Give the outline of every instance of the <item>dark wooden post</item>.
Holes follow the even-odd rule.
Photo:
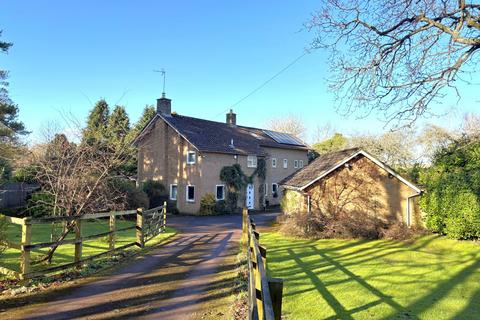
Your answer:
[[[81,223],[81,219],[79,216],[75,222],[75,251],[74,262],[76,263],[76,267],[79,268],[81,267],[82,249],[82,244]]]
[[[136,231],[136,245],[140,247],[141,248],[143,248],[145,244],[144,240],[143,223],[143,210],[142,208],[138,208],[137,211]]]
[[[269,280],[269,287],[272,304],[274,313],[274,319],[277,320],[281,320],[282,303],[283,291],[283,279],[273,278]]]
[[[31,224],[30,218],[23,218],[22,230],[21,241],[22,246],[20,266],[20,272],[21,270],[20,278],[23,280],[27,279],[27,275],[30,271],[30,258],[31,260],[30,250],[25,250],[23,246],[27,246],[31,244],[32,225]]]
[[[264,267],[266,273],[267,267],[267,251],[266,247],[260,245],[258,246],[259,248],[260,254],[261,254]]]
[[[111,251],[115,249],[115,242],[116,222],[116,218],[115,214],[111,214],[109,220],[109,232],[110,230],[109,239],[109,251]]]

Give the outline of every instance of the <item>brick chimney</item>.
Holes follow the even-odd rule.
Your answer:
[[[226,123],[232,125],[236,125],[236,114],[232,112],[234,111],[231,109],[230,108],[230,112],[226,114]]]
[[[171,114],[171,99],[166,98],[164,94],[163,94],[161,98],[157,99],[157,113],[161,114],[162,115],[170,116]]]

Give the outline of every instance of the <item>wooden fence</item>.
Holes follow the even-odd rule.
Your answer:
[[[248,210],[243,208],[243,225],[242,240],[244,249],[247,253],[248,273],[249,274],[248,289],[249,319],[268,320],[281,320],[281,314],[283,283],[283,279],[267,278],[267,249],[259,244],[260,235],[253,220],[249,217]]]
[[[3,218],[10,223],[20,225],[22,230],[21,239],[21,243],[16,243],[6,240],[3,241],[3,245],[9,248],[21,251],[20,264],[20,272],[3,267],[0,267],[0,273],[24,280],[42,276],[51,273],[73,267],[79,267],[84,263],[95,259],[136,245],[141,248],[145,247],[145,242],[166,230],[166,214],[167,206],[166,201],[163,206],[147,210],[140,209],[134,210],[87,214],[77,217],[73,216],[67,217],[56,216],[37,218],[17,218],[0,215]],[[74,261],[73,262],[47,268],[37,271],[32,271],[31,251],[43,248],[50,248],[56,246],[68,245],[73,243],[75,247]],[[76,238],[49,242],[32,244],[32,226],[42,224],[58,223],[59,222],[75,224],[73,230]],[[82,246],[84,241],[100,238],[107,237],[109,246],[107,251],[86,257],[82,257]],[[82,236],[82,221],[96,219],[109,218],[109,231],[86,236]],[[115,246],[116,238],[116,233],[128,230],[136,230],[136,241],[128,243],[118,247]],[[136,215],[136,225],[117,229],[116,224],[117,217]]]

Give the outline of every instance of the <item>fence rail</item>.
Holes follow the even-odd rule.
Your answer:
[[[243,214],[242,243],[247,254],[248,272],[249,276],[248,287],[248,291],[249,319],[268,320],[281,320],[281,314],[283,283],[283,279],[267,278],[267,249],[259,244],[260,239],[260,235],[253,220],[249,217],[248,210],[244,208]]]
[[[21,225],[21,243],[16,243],[4,240],[0,243],[7,248],[17,250],[21,252],[20,263],[20,272],[3,267],[0,267],[0,274],[11,276],[23,280],[42,276],[47,274],[76,266],[79,267],[84,263],[95,259],[133,246],[144,247],[146,242],[150,240],[159,234],[165,232],[166,226],[166,220],[167,204],[165,201],[163,206],[147,210],[139,209],[135,210],[107,212],[103,213],[87,214],[80,216],[61,217],[61,216],[37,218],[19,218],[0,215],[7,223]],[[36,271],[32,271],[31,251],[38,249],[66,245],[72,243],[75,247],[74,262],[68,263]],[[73,231],[75,234],[75,239],[66,239],[59,241],[55,241],[39,243],[32,243],[32,229],[33,225],[47,224],[57,222],[73,223]],[[82,236],[82,221],[109,217],[109,231],[86,236]],[[108,237],[108,250],[104,252],[86,257],[82,257],[82,250],[83,242],[87,240],[98,239],[96,238]],[[115,235],[121,231],[136,230],[136,241],[132,242],[116,247],[116,239]],[[136,222],[135,226],[116,229],[116,218],[130,215],[136,215]]]

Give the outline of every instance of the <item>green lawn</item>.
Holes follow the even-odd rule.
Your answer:
[[[268,269],[271,276],[284,279],[285,284],[283,306],[283,313],[287,319],[462,319],[480,319],[480,247],[479,243],[455,241],[436,236],[425,236],[409,243],[394,241],[326,240],[315,241],[288,239],[277,233],[262,233],[260,240],[267,248]]]
[[[108,250],[108,237],[84,241],[83,246],[82,257],[85,258],[92,255],[104,252]],[[82,224],[82,235],[84,236],[102,233],[109,231],[109,223],[108,219],[102,219],[100,220],[84,221]],[[57,249],[52,262],[48,267],[52,267],[62,264],[73,262],[74,252],[74,245],[62,245]],[[12,249],[7,249],[0,257],[0,266],[5,267],[12,270],[19,271],[20,251]],[[52,229],[50,224],[32,225],[32,244],[46,242],[50,242],[50,236]],[[116,245],[114,246],[119,247],[128,243],[134,242],[136,237],[134,229],[116,233]],[[21,226],[10,224],[7,230],[7,240],[17,243],[21,243]],[[172,228],[167,228],[166,232],[158,236],[146,243],[146,246],[152,246],[176,233]],[[135,221],[117,219],[115,228],[120,229],[135,225]],[[32,254],[32,259],[36,258],[48,251],[48,247],[43,249],[34,250]],[[46,265],[38,265],[33,268],[34,270],[44,268]],[[75,234],[71,234],[66,239],[73,239]],[[128,248],[128,250],[135,250],[136,246]],[[61,230],[56,231],[61,233]]]

